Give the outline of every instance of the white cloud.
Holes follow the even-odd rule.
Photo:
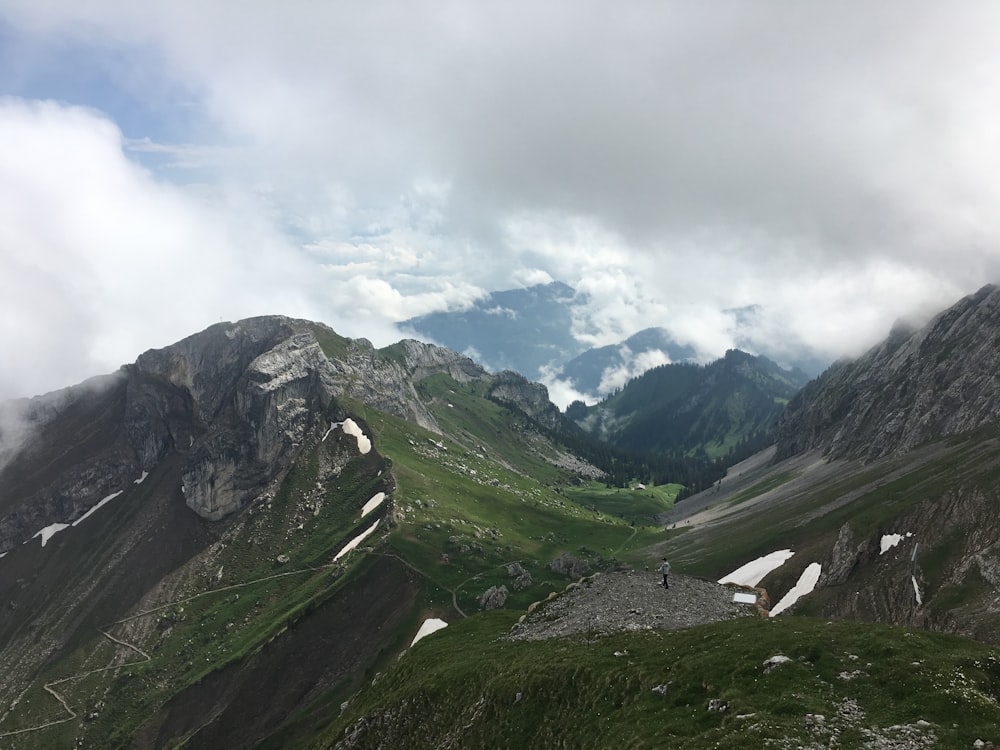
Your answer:
[[[343,333],[388,342],[394,320],[470,304],[486,291],[561,279],[588,295],[577,311],[578,335],[593,345],[612,344],[643,328],[663,325],[705,357],[716,356],[739,338],[726,308],[762,304],[755,339],[775,349],[795,343],[830,357],[874,343],[898,316],[922,314],[1000,277],[999,144],[993,133],[1000,116],[1000,8],[989,3],[881,2],[877,8],[768,2],[745,9],[676,2],[628,6],[599,2],[472,4],[455,1],[299,4],[158,0],[141,3],[0,0],[0,16],[23,55],[10,55],[0,85],[30,99],[18,82],[46,80],[31,67],[69,47],[105,78],[90,103],[108,112],[7,98],[0,106],[0,134],[19,147],[0,154],[0,336],[18,355],[0,375],[0,397],[67,384],[222,319],[274,311],[320,318]],[[168,119],[178,142],[167,143],[154,131]],[[146,120],[122,104],[141,103]]]
[[[28,102],[9,98],[0,102],[0,139],[19,146],[0,153],[0,335],[5,343],[5,366],[0,374],[0,392],[4,397],[28,395],[62,387],[131,361],[146,348],[166,345],[219,320],[274,313],[317,318],[349,335],[369,337],[383,344],[398,338],[391,321],[452,305],[468,304],[483,292],[467,284],[438,281],[434,290],[405,296],[369,267],[356,270],[351,263],[319,269],[272,222],[256,196],[233,186],[187,189],[163,182],[125,156],[120,131],[99,113],[50,102]],[[369,253],[406,271],[408,250],[392,247]]]
[[[668,364],[672,361],[667,354],[659,350],[648,350],[635,355],[626,347],[622,347],[622,364],[606,368],[602,374],[599,386],[599,392],[605,395],[625,385],[630,379],[634,378],[655,367]]]
[[[547,388],[550,401],[563,410],[574,401],[581,401],[587,404],[593,404],[600,399],[596,394],[583,393],[575,388],[570,381],[558,378],[558,369],[551,367],[542,367],[540,372],[539,381]]]

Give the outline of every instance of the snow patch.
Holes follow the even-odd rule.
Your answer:
[[[922,598],[920,590],[915,576],[910,576],[915,594],[917,606],[922,605]]]
[[[142,483],[148,476],[149,475],[147,471],[143,471],[140,477],[134,480],[133,479],[134,484],[138,485]]]
[[[361,516],[362,518],[375,509],[383,502],[386,496],[384,492],[380,492],[376,494],[363,506]]]
[[[411,647],[424,637],[443,628],[447,627],[448,623],[438,618],[429,618],[424,621],[411,642]]]
[[[779,567],[794,554],[790,549],[776,551],[745,564],[736,570],[720,579],[719,584],[732,583],[751,587],[757,585],[766,575]]]
[[[815,562],[809,564],[803,572],[795,585],[770,611],[770,616],[775,616],[794,604],[800,598],[813,591],[818,581],[821,571],[821,565]]]
[[[45,527],[30,538],[33,539],[37,537],[41,537],[41,546],[44,547],[49,540],[58,532],[70,527],[70,524],[59,523],[55,523]]]
[[[321,442],[325,442],[327,438],[332,431],[336,425],[332,423],[324,434],[321,440]]]
[[[889,534],[883,535],[880,541],[880,555],[883,554],[900,543],[902,539],[912,537],[912,532],[907,532],[905,535],[901,534]]]
[[[371,442],[354,420],[349,418],[341,423],[342,428],[345,433],[356,437],[360,453],[367,454],[371,449]]]
[[[733,602],[747,604],[755,604],[757,600],[757,595],[750,593],[738,592],[734,594]]]
[[[104,498],[92,507],[83,515],[74,521],[71,525],[74,527],[90,516],[103,506],[118,496],[122,494],[123,491],[118,491]]]
[[[369,528],[350,541],[341,551],[337,553],[333,559],[336,561],[358,546],[362,541],[374,532],[380,521],[376,520],[374,524]]]

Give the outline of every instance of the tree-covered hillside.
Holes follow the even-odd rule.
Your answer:
[[[787,371],[766,358],[731,349],[724,358],[705,366],[685,363],[662,365],[632,380],[623,388],[593,407],[575,404],[566,412],[580,426],[622,450],[652,454],[677,454],[735,461],[766,445],[779,415],[787,402],[805,384],[806,376],[798,371]]]

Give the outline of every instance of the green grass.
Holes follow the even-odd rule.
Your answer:
[[[242,662],[319,607],[353,579],[354,568],[330,569],[334,554],[352,537],[375,520],[379,511],[360,521],[360,508],[375,492],[387,490],[391,484],[379,457],[374,453],[349,459],[332,435],[327,441],[309,440],[274,496],[257,502],[234,521],[230,533],[203,564],[192,568],[170,598],[171,604],[120,624],[104,624],[109,633],[137,645],[150,654],[151,659],[143,662],[137,653],[128,653],[129,664],[116,671],[62,683],[57,689],[78,711],[92,704],[94,695],[106,696],[96,719],[87,723],[88,737],[103,737],[108,745],[126,741],[140,724],[174,696],[213,673]],[[3,731],[40,724],[66,715],[52,697],[39,688],[43,683],[108,665],[114,652],[106,639],[94,630],[87,641],[40,677],[31,711],[19,712],[19,726],[5,724]],[[35,747],[64,747],[72,743],[74,721],[30,736]],[[331,464],[342,467],[332,478],[327,476]],[[278,555],[288,556],[287,562],[279,562]]]
[[[607,515],[617,517],[631,524],[653,525],[657,515],[672,508],[676,498],[683,486],[678,484],[668,484],[657,486],[649,485],[643,490],[609,487],[599,482],[590,482],[582,486],[569,486],[564,489],[565,496],[583,507],[590,507]]]
[[[767,742],[787,737],[793,746],[825,738],[810,732],[803,718],[808,714],[824,714],[827,730],[839,729],[839,747],[862,747],[862,729],[880,728],[926,720],[942,747],[970,747],[976,738],[994,739],[1000,718],[1000,659],[995,648],[945,635],[883,626],[802,618],[743,619],[680,631],[650,631],[603,638],[573,637],[540,642],[496,641],[514,623],[512,613],[492,613],[465,620],[428,638],[412,650],[373,687],[363,690],[314,747],[326,747],[366,716],[367,728],[351,747],[436,747],[448,736],[460,736],[466,748],[552,748],[767,747]],[[837,717],[845,701],[854,701],[865,713],[857,728]],[[762,663],[778,653],[793,660],[767,674]],[[726,712],[706,710],[712,699],[727,702]],[[663,696],[652,689],[666,684]],[[858,670],[853,680],[840,676]]]
[[[463,612],[477,611],[479,595],[490,586],[506,585],[510,591],[509,606],[523,606],[566,584],[566,579],[550,572],[547,565],[565,551],[586,558],[596,565],[613,558],[627,561],[664,536],[658,527],[636,528],[608,509],[575,499],[566,488],[573,478],[543,458],[555,450],[530,430],[523,416],[483,398],[481,384],[460,385],[448,378],[432,377],[421,382],[421,392],[446,435],[439,435],[383,413],[367,412],[378,450],[391,460],[395,489],[392,497],[397,528],[389,544],[433,584],[454,594]],[[525,566],[535,584],[523,591],[514,591],[505,565],[516,561]],[[654,489],[657,506],[666,505],[673,488]]]

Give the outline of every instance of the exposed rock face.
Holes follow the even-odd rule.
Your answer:
[[[508,595],[508,589],[502,585],[500,587],[492,586],[481,595],[479,602],[480,608],[487,611],[496,609],[503,608],[506,602]]]
[[[414,382],[435,372],[444,372],[460,381],[494,377],[467,358],[445,349],[411,340],[395,345],[393,356],[378,352],[367,340],[346,340],[320,324],[274,316],[215,325],[166,348],[147,351],[120,372],[45,396],[5,403],[0,418],[0,472],[4,461],[23,451],[42,454],[42,446],[73,441],[63,452],[63,463],[43,476],[21,464],[16,473],[4,475],[5,495],[0,501],[0,552],[50,523],[72,521],[110,493],[121,489],[173,453],[183,456],[182,487],[187,505],[201,516],[216,521],[238,510],[266,484],[287,469],[307,434],[346,417],[336,399],[349,398],[439,432],[437,424],[416,393]]]
[[[440,433],[440,428],[415,391],[415,384],[429,375],[443,372],[459,382],[481,380],[489,384],[491,397],[515,407],[553,428],[561,417],[544,387],[511,372],[492,375],[462,354],[408,339],[379,352],[365,339],[349,340],[320,324],[273,315],[214,325],[171,346],[147,352],[117,373],[39,398],[6,403],[0,411],[0,468],[19,451],[66,441],[67,425],[77,443],[63,451],[66,462],[39,483],[39,476],[3,476],[6,493],[0,500],[0,552],[54,521],[72,521],[99,501],[155,467],[171,454],[183,456],[182,489],[188,506],[204,518],[217,521],[240,509],[266,484],[286,471],[306,436],[348,416],[337,403],[348,398]]]
[[[822,571],[817,585],[822,586],[846,583],[854,569],[862,562],[870,562],[872,556],[869,554],[871,545],[867,542],[855,543],[850,525],[846,523],[841,527],[836,541],[828,559],[822,566]]]
[[[778,426],[777,440],[779,459],[820,447],[830,458],[852,457],[868,459],[901,454],[928,440],[973,430],[1000,418],[1000,289],[991,285],[965,298],[915,332],[897,326],[887,340],[855,361],[840,361],[807,386],[790,403]]]
[[[401,352],[407,370],[414,381],[418,382],[429,375],[444,372],[458,382],[463,383],[482,379],[487,376],[487,372],[472,360],[451,350],[410,339],[406,339],[389,348]]]
[[[549,401],[547,389],[541,384],[529,381],[517,372],[505,371],[495,375],[488,394],[490,398],[501,403],[514,406],[543,425],[551,429],[556,429],[560,423],[561,414],[556,406]]]

